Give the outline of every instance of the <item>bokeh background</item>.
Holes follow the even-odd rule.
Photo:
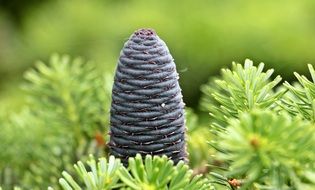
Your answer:
[[[0,107],[7,110],[18,109],[23,100],[19,85],[25,70],[33,66],[36,60],[46,61],[52,53],[68,54],[74,57],[79,56],[95,62],[100,70],[113,72],[119,52],[127,38],[138,28],[147,27],[154,28],[162,39],[166,41],[177,65],[185,101],[189,107],[197,107],[200,94],[200,85],[206,82],[209,77],[219,73],[220,68],[230,66],[232,61],[242,62],[247,58],[252,59],[255,63],[264,62],[268,68],[274,68],[276,73],[280,73],[285,80],[292,80],[294,71],[301,73],[307,73],[306,63],[315,63],[315,0],[266,0],[262,1],[250,0],[196,0],[192,1],[176,0],[128,0],[56,0],[31,0],[27,1],[11,0],[0,0]]]

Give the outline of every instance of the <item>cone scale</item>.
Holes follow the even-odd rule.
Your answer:
[[[185,138],[184,104],[182,98],[181,90],[178,81],[178,75],[175,64],[164,41],[162,41],[152,29],[140,29],[133,34],[125,44],[120,54],[116,71],[112,93],[112,99],[110,119],[110,140],[109,145],[111,154],[120,159],[126,165],[129,157],[134,157],[138,152],[142,155],[166,155],[176,163],[181,160],[187,161]]]

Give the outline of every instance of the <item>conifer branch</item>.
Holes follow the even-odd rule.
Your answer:
[[[207,190],[211,187],[207,180],[201,178],[201,176],[192,177],[192,171],[188,169],[188,166],[181,161],[176,165],[165,156],[161,157],[148,155],[143,159],[139,154],[134,158],[130,157],[128,169],[121,164],[119,159],[116,159],[111,155],[108,161],[104,158],[100,158],[97,163],[92,156],[88,162],[89,168],[88,170],[80,160],[75,166],[76,171],[76,176],[71,176],[68,172],[63,172],[64,177],[59,180],[61,185],[64,190],[71,190],[73,189],[78,190],[82,189],[91,190],[106,190],[118,188],[124,189],[143,190],[158,190],[162,189],[169,190],[175,190],[179,189],[188,190],[194,190],[198,189],[203,190]]]
[[[111,155],[108,160],[104,157],[99,159],[97,163],[96,162],[91,154],[87,162],[89,169],[86,168],[84,164],[80,161],[76,164],[74,166],[78,178],[79,176],[78,182],[68,173],[66,171],[62,172],[63,178],[60,178],[59,181],[60,184],[64,190],[79,190],[83,189],[88,190],[108,190],[116,188],[122,186],[119,182],[119,178],[118,173],[122,166],[119,159],[116,159]]]
[[[284,85],[289,91],[284,97],[282,100],[282,104],[281,104],[283,108],[293,115],[299,115],[308,120],[315,122],[315,73],[314,69],[312,65],[308,64],[308,68],[311,75],[311,80],[310,80],[306,77],[295,72],[294,74],[296,77],[298,81],[292,85],[289,82],[285,81]]]
[[[61,169],[70,170],[73,162],[79,159],[84,160],[89,153],[101,156],[105,155],[106,147],[105,143],[106,139],[104,134],[108,130],[110,97],[111,92],[112,80],[107,74],[105,79],[101,74],[97,72],[92,63],[85,63],[80,59],[71,60],[68,56],[62,56],[54,55],[48,64],[40,62],[32,69],[25,73],[26,83],[24,83],[23,88],[27,93],[28,102],[27,111],[17,114],[13,117],[5,122],[6,127],[9,131],[3,139],[3,141],[9,143],[12,151],[6,151],[7,160],[12,160],[4,164],[15,172],[14,176],[21,177],[18,181],[21,187],[36,189],[40,187],[57,184]],[[19,175],[19,165],[27,168],[21,168],[24,174]],[[11,186],[16,181],[12,180]]]
[[[315,175],[315,150],[313,145],[315,144],[315,129],[313,125],[308,122],[303,121],[299,118],[292,118],[288,115],[284,113],[280,115],[271,111],[266,111],[254,110],[249,113],[245,113],[241,114],[239,120],[235,119],[230,121],[225,133],[220,133],[217,140],[219,141],[218,148],[224,150],[224,153],[218,153],[218,158],[229,163],[229,168],[225,175],[229,179],[235,178],[242,181],[242,189],[264,188],[275,189],[286,189],[290,187],[297,189],[310,189],[315,188],[315,181],[309,177]]]
[[[203,85],[201,89],[204,94],[201,101],[202,108],[210,113],[213,123],[224,127],[226,125],[229,118],[237,118],[240,113],[249,111],[256,108],[271,109],[277,106],[276,103],[285,91],[274,92],[274,88],[281,80],[280,75],[273,79],[270,79],[274,69],[270,69],[264,72],[264,64],[260,63],[258,67],[254,66],[252,61],[247,59],[245,62],[244,66],[233,62],[232,69],[222,69],[222,73],[220,77],[211,79],[207,85]]]

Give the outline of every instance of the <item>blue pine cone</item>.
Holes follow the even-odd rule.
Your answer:
[[[158,37],[154,30],[150,29],[140,29],[133,34],[125,44],[121,52],[116,71],[112,93],[112,101],[110,115],[110,141],[108,144],[110,148],[111,154],[120,159],[126,166],[129,157],[134,157],[138,152],[142,155],[166,155],[176,163],[182,160],[187,162],[187,157],[185,139],[185,133],[184,104],[182,98],[181,89],[178,82],[178,75],[174,61],[165,42]]]

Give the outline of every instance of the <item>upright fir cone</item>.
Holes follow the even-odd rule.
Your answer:
[[[116,71],[112,93],[112,100],[110,120],[110,140],[109,145],[112,155],[121,159],[126,166],[129,157],[134,157],[138,152],[142,155],[166,155],[176,163],[182,160],[187,162],[187,157],[185,141],[185,134],[184,105],[182,98],[181,90],[178,81],[178,75],[175,64],[164,41],[162,41],[152,29],[140,29],[133,34],[125,44],[121,52]]]

